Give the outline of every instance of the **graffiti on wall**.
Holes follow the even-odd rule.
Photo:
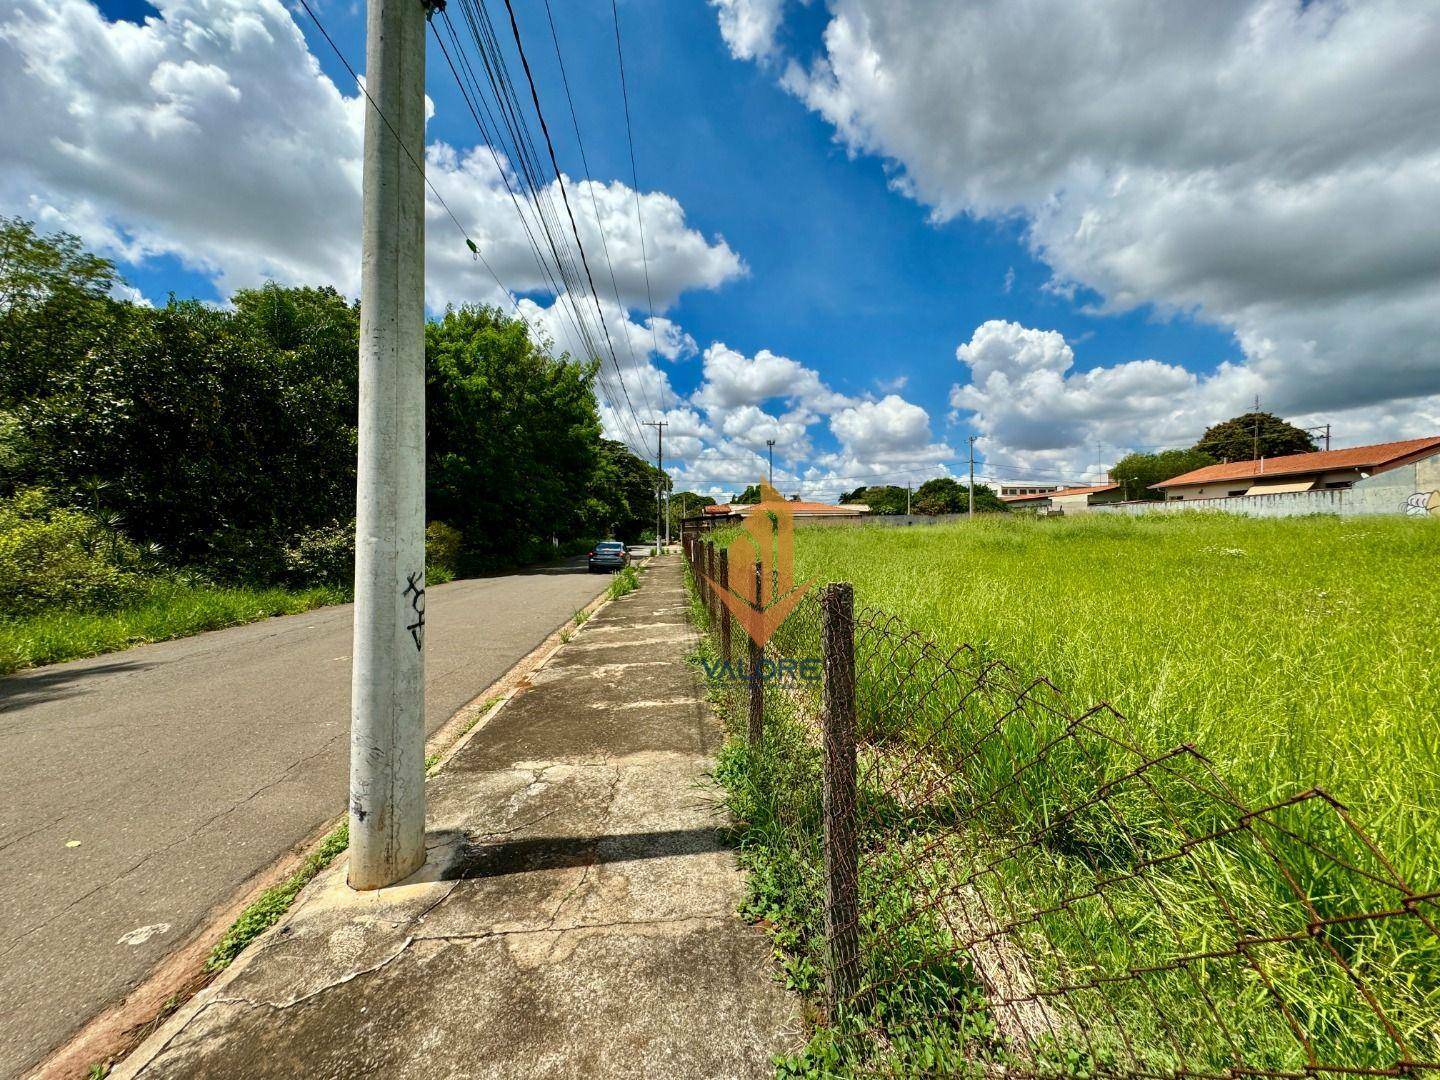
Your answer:
[[[1418,516],[1431,515],[1440,517],[1440,490],[1426,492],[1422,491],[1412,494],[1407,500],[1405,506],[1405,513],[1410,516]]]

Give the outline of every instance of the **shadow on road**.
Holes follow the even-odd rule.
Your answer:
[[[98,676],[141,671],[150,668],[153,664],[135,661],[120,661],[63,670],[48,668],[18,673],[0,680],[0,713],[20,710],[30,706],[80,695],[86,691],[82,681]]]
[[[459,856],[444,876],[448,880],[485,878],[526,872],[713,852],[729,848],[723,830],[712,827],[690,829],[589,836],[528,838],[490,843],[466,840]]]

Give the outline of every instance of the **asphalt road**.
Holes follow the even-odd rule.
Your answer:
[[[14,1076],[34,1065],[108,1004],[121,998],[251,878],[345,808],[352,612],[347,604],[35,670],[0,681],[0,1073]],[[435,586],[427,595],[427,729],[432,732],[594,597],[607,583],[578,564]]]

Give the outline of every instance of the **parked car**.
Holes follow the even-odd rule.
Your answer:
[[[619,541],[604,541],[597,544],[588,554],[588,571],[614,571],[622,569],[630,565],[631,559],[628,549],[625,544]]]

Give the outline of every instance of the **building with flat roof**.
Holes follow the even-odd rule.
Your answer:
[[[1039,513],[1055,513],[1074,514],[1087,512],[1094,505],[1122,501],[1123,492],[1119,484],[1107,482],[1098,484],[1069,487],[1063,487],[1044,493],[1001,496],[1002,501],[1014,510],[1032,510]]]

